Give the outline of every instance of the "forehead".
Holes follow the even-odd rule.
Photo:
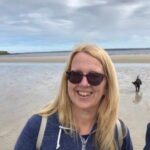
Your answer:
[[[80,52],[78,53],[74,56],[72,60],[71,67],[73,69],[88,69],[92,71],[93,70],[99,71],[103,70],[103,69],[102,65],[100,61],[94,57],[88,54],[83,52]]]

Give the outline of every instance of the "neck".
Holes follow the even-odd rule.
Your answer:
[[[92,111],[91,113],[91,111],[81,110],[74,110],[73,113],[74,118],[75,122],[75,124],[76,128],[80,135],[85,135],[90,133],[95,122],[96,118],[96,113]]]

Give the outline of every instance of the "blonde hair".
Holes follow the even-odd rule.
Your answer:
[[[103,67],[104,72],[107,80],[106,93],[104,98],[100,103],[97,115],[97,124],[96,128],[95,141],[98,148],[98,149],[107,150],[114,150],[115,148],[114,133],[116,123],[118,116],[119,91],[117,77],[116,73],[115,68],[111,60],[111,59],[105,50],[94,45],[84,44],[83,44],[74,48],[74,50],[71,55],[68,62],[63,74],[61,82],[61,84],[59,92],[55,100],[51,102],[39,113],[42,115],[50,115],[56,112],[58,112],[59,122],[63,125],[71,128],[75,128],[73,122],[72,110],[71,106],[71,102],[68,95],[67,86],[67,82],[66,71],[70,70],[71,68],[71,64],[74,57],[77,53],[82,52],[86,53],[100,61]]]

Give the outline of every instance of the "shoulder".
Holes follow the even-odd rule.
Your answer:
[[[27,124],[30,128],[34,128],[40,126],[41,120],[42,117],[40,115],[36,114],[32,116],[28,119],[26,126]]]
[[[39,127],[40,129],[41,119],[43,117],[39,116],[41,115],[35,114],[31,116],[27,121],[23,129],[23,132],[21,132],[27,134],[31,137],[36,137],[38,135]]]
[[[119,143],[121,140],[122,145],[121,143],[122,147],[121,145],[122,148],[120,149],[129,150],[133,150],[132,142],[131,139],[129,130],[127,126],[123,121],[119,119],[120,125],[120,126],[119,128],[117,124],[116,127],[116,140],[117,138]],[[121,135],[122,136],[119,135],[120,133]]]
[[[52,125],[56,125],[57,124],[58,125],[59,124],[59,120],[58,113],[53,113],[55,114],[50,114],[52,115],[48,116],[48,122],[52,123],[50,124]]]
[[[150,123],[147,124],[146,137],[149,138],[150,138]]]
[[[123,142],[122,149],[127,150],[133,150],[133,147],[131,138],[129,129],[125,123],[121,120],[123,133]]]
[[[37,138],[41,125],[42,121],[42,116],[38,114],[34,114],[36,115],[31,116],[28,120],[23,130],[27,133],[28,133],[28,135],[32,138]],[[46,117],[47,119],[46,124],[45,128],[46,126],[46,131],[49,132],[51,130],[55,130],[53,129],[57,130],[54,128],[58,128],[59,123],[58,119],[57,114],[53,114],[51,115]]]
[[[51,132],[56,132],[57,131],[60,124],[59,122],[59,118],[57,113],[53,113],[55,114],[51,114],[50,116],[47,116],[47,120],[46,131],[45,129],[46,133],[48,132],[53,133]]]
[[[120,131],[123,137],[126,137],[128,130],[128,129],[124,122],[120,119],[118,119],[116,125],[116,127],[115,134],[119,134]]]
[[[150,121],[147,125],[147,130],[149,130],[150,132]]]
[[[26,149],[30,150],[35,148],[36,141],[37,137],[41,122],[41,115],[40,117],[37,113],[36,115],[34,115],[30,117],[22,130],[22,131],[19,136],[15,146],[15,150],[20,150],[20,149],[24,150]]]
[[[41,123],[42,117],[42,116],[38,114],[35,114],[31,116],[28,120],[26,124],[27,125],[31,128],[39,128]],[[59,124],[59,121],[57,113],[55,113],[49,116],[47,116],[47,119],[50,124],[53,125]]]
[[[147,124],[147,125],[146,138],[150,140],[150,123]]]
[[[34,131],[39,131],[39,129],[41,124],[42,116],[38,114],[34,114],[36,115],[31,116],[28,120],[26,125],[31,129]],[[55,126],[59,124],[58,117],[57,113],[55,113],[49,116],[47,116],[47,119],[48,125]]]
[[[123,136],[123,138],[129,137],[127,136],[130,134],[129,130],[127,126],[123,120],[119,119],[119,123],[120,122]]]

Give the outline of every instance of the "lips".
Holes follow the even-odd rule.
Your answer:
[[[93,92],[85,91],[77,91],[78,95],[84,97],[90,96],[92,93]]]

